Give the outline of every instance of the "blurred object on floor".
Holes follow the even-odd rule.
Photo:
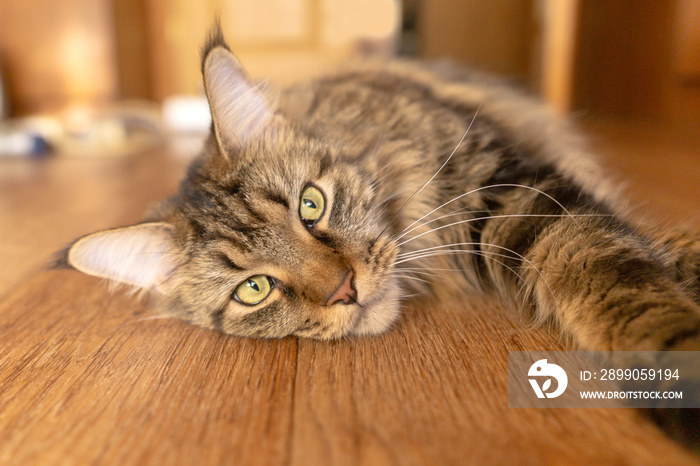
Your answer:
[[[34,156],[51,152],[63,156],[109,157],[130,155],[154,146],[163,138],[163,132],[161,120],[158,108],[155,104],[143,102],[126,102],[98,109],[82,105],[73,105],[58,113],[11,119],[0,122],[0,156]]]
[[[0,121],[0,157],[37,157],[46,155],[52,150],[50,141],[59,139],[62,132],[61,126],[57,119],[50,117],[37,117],[29,117],[4,120]]]
[[[143,151],[156,145],[160,142],[163,136],[163,130],[158,106],[149,102],[131,101],[99,108],[93,108],[82,106],[74,106],[67,109],[63,114],[64,136],[56,145],[57,151],[76,156],[123,156]]]
[[[167,98],[163,103],[162,110],[163,123],[167,133],[167,143],[173,154],[186,158],[192,158],[199,153],[206,139],[209,135],[211,122],[211,115],[208,102],[205,96],[175,96]]]
[[[207,99],[203,96],[199,97],[189,96],[174,96],[165,100],[162,107],[163,119],[165,126],[170,132],[189,133],[209,133],[211,122],[211,115]]]

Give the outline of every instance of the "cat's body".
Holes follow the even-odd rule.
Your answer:
[[[672,231],[641,232],[574,133],[532,100],[495,82],[449,67],[403,63],[361,64],[339,74],[281,92],[273,109],[268,95],[252,85],[216,29],[203,52],[203,75],[213,117],[212,134],[176,194],[153,210],[143,224],[99,232],[79,239],[63,252],[59,263],[94,275],[158,292],[164,312],[204,327],[242,336],[265,337],[299,336],[325,339],[384,332],[400,316],[400,299],[427,291],[439,299],[447,289],[471,294],[491,290],[530,313],[538,321],[551,321],[580,348],[598,350],[700,350],[700,236]],[[698,431],[691,411],[667,411],[671,424],[684,423],[683,432]]]
[[[214,119],[213,132],[199,158],[193,163],[178,192],[150,214],[148,223],[82,237],[66,251],[65,262],[82,271],[163,293],[166,312],[205,327],[239,335],[261,337],[301,336],[323,338],[382,333],[398,318],[401,297],[417,292],[457,289],[469,293],[495,289],[507,302],[517,302],[541,321],[552,320],[582,348],[604,350],[697,348],[700,334],[700,241],[696,235],[660,232],[656,237],[644,236],[628,218],[594,161],[582,148],[577,136],[537,103],[496,82],[449,67],[403,63],[361,64],[339,74],[281,92],[273,110],[266,95],[250,83],[218,32],[214,33],[203,53],[203,72]],[[303,207],[311,198],[315,211]]]
[[[278,111],[301,128],[303,133],[315,135],[337,148],[336,163],[346,160],[365,171],[366,178],[377,185],[371,201],[382,206],[382,219],[401,244],[398,271],[421,280],[400,280],[403,293],[422,291],[428,281],[430,289],[451,288],[471,293],[496,288],[506,299],[518,298],[534,306],[540,318],[556,317],[568,305],[578,314],[586,307],[584,301],[594,299],[618,285],[608,300],[601,296],[598,305],[606,309],[607,317],[590,308],[591,328],[579,332],[573,321],[564,325],[586,347],[600,349],[666,349],[666,340],[640,341],[623,322],[640,316],[639,329],[656,327],[662,322],[642,317],[628,294],[638,296],[645,309],[656,299],[660,303],[683,302],[683,293],[674,282],[676,263],[623,219],[624,211],[590,156],[583,151],[577,136],[533,101],[494,82],[450,69],[427,70],[419,65],[400,63],[364,66],[287,91],[280,100]],[[581,264],[590,262],[594,270],[561,279],[561,273],[573,274],[571,259]],[[697,330],[697,310],[688,310],[688,318],[680,327]],[[597,284],[585,290],[586,296],[561,296],[598,280]],[[669,279],[669,284],[655,293],[643,287]],[[620,332],[610,334],[611,318],[620,320]],[[677,333],[672,325],[662,325],[672,340]]]

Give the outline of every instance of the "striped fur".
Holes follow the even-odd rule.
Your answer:
[[[515,300],[539,322],[552,321],[583,349],[610,350],[700,348],[700,236],[687,232],[642,232],[577,135],[566,122],[552,117],[542,105],[495,81],[448,66],[402,62],[357,64],[332,76],[281,91],[275,98],[250,83],[216,29],[203,49],[203,71],[214,118],[213,133],[176,194],[149,214],[149,223],[166,224],[173,233],[165,272],[158,287],[169,314],[226,333],[258,337],[300,336],[327,339],[349,335],[382,333],[399,318],[401,296],[456,289],[471,293],[494,290],[509,302]],[[275,277],[272,293],[258,305],[248,307],[231,298],[236,285],[257,274]],[[327,210],[313,228],[307,228],[298,216],[301,191],[311,182],[326,194]],[[325,305],[350,269],[358,301]],[[90,256],[83,251],[74,251],[74,257]],[[83,264],[71,264],[83,271],[91,268]]]

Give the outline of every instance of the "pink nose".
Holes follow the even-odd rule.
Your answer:
[[[352,281],[354,273],[351,269],[346,274],[342,282],[329,298],[324,305],[329,306],[341,302],[345,304],[349,304],[357,302],[357,293],[353,286]]]

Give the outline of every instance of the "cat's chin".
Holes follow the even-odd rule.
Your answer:
[[[358,318],[348,333],[355,335],[374,335],[382,333],[388,330],[394,322],[396,322],[400,314],[400,290],[398,286],[391,286],[386,293],[377,299],[364,305],[359,311]]]

